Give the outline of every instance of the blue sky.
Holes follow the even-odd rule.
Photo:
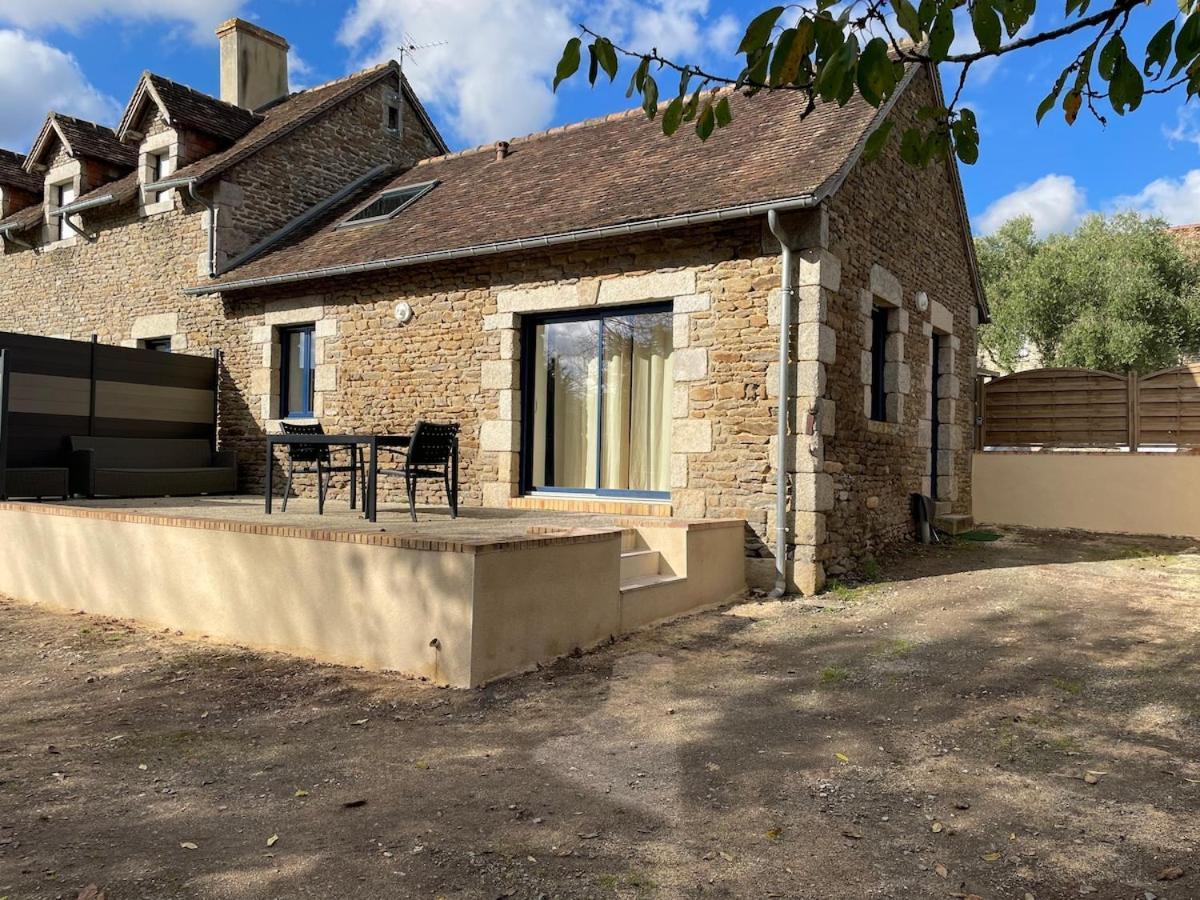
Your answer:
[[[588,91],[581,80],[553,96],[548,84],[564,40],[581,20],[634,46],[658,46],[665,52],[723,70],[736,68],[731,53],[748,19],[768,3],[725,0],[504,0],[159,0],[0,0],[0,145],[24,151],[49,107],[113,124],[142,70],[149,69],[214,94],[218,89],[216,23],[238,14],[286,36],[292,44],[292,86],[317,84],[393,55],[403,40],[446,44],[421,51],[407,71],[452,146],[468,146],[628,107],[622,88]],[[1184,105],[1182,96],[1150,97],[1132,117],[1109,116],[1106,128],[1085,116],[1071,129],[1053,112],[1039,128],[1034,121],[1035,108],[1073,48],[1032,48],[974,73],[964,96],[979,115],[984,140],[979,163],[962,170],[975,231],[987,233],[1012,214],[1032,213],[1041,231],[1068,229],[1087,211],[1134,208],[1178,223],[1200,221],[1200,114]],[[1138,9],[1128,43],[1137,48],[1176,7],[1172,0],[1155,0],[1151,9]],[[1038,30],[1058,24],[1062,16],[1046,6],[1033,22]]]

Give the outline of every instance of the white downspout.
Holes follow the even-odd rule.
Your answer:
[[[209,277],[216,277],[218,273],[217,268],[217,228],[218,208],[215,203],[205,198],[199,192],[196,180],[190,180],[188,184],[189,193],[192,198],[206,208],[209,214],[208,242],[207,265]]]
[[[767,215],[768,228],[781,245],[781,282],[779,298],[780,311],[778,365],[778,411],[776,461],[776,584],[769,596],[777,599],[787,594],[788,583],[787,564],[788,530],[787,525],[787,502],[788,414],[790,395],[790,367],[791,311],[794,292],[793,273],[793,250],[790,244],[790,237],[783,226],[778,209],[769,209]]]

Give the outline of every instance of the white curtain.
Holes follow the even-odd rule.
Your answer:
[[[601,486],[605,488],[641,491],[669,491],[669,458],[672,322],[668,314],[609,321],[605,334],[605,377],[603,462]]]

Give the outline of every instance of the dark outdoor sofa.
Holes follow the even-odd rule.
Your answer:
[[[69,494],[69,470],[64,467],[18,467],[5,469],[3,473],[4,481],[1,495],[5,498],[67,498]]]
[[[71,437],[71,491],[85,496],[134,497],[179,496],[236,492],[236,454],[231,451],[213,452],[208,441],[203,439],[183,439],[88,437]]]

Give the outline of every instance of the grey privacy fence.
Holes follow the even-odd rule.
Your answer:
[[[219,373],[217,355],[201,357],[20,334],[0,332],[0,496],[65,496],[71,437],[180,438],[205,439],[215,448]]]
[[[1006,447],[1145,448],[1200,448],[1200,363],[1168,369],[1140,377],[1134,373],[1123,375],[1083,369],[1041,369],[1022,372],[978,384],[979,423],[976,447]]]

